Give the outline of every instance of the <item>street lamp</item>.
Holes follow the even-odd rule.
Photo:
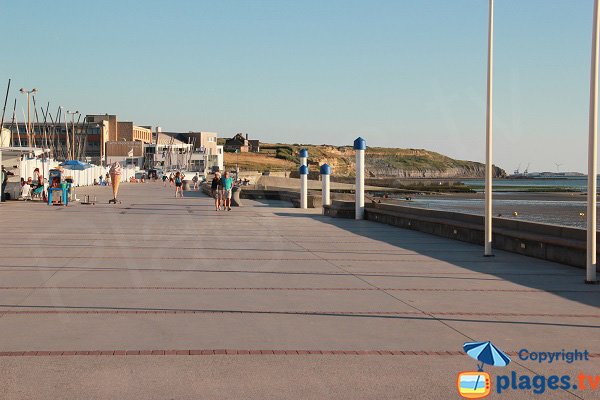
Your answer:
[[[30,90],[23,88],[22,88],[21,87],[20,92],[27,95],[27,131],[28,143],[28,147],[31,147],[31,131],[30,112],[30,95],[36,93],[38,89],[34,88]]]
[[[75,135],[74,120],[74,116],[80,112],[78,111],[71,111],[67,110],[67,114],[70,114],[72,118],[72,129],[71,136],[72,134],[71,151],[71,155],[70,156],[73,161],[75,158]]]

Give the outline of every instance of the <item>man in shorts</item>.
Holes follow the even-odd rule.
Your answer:
[[[215,201],[215,207],[216,211],[219,211],[221,206],[221,189],[222,191],[221,174],[218,172],[216,172],[214,177],[211,183],[211,194]]]
[[[223,195],[223,206],[229,210],[227,211],[231,211],[231,199],[233,183],[233,178],[229,177],[229,172],[225,171],[222,179]]]

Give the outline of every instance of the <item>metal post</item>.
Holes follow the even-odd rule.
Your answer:
[[[331,204],[330,195],[330,181],[331,167],[327,164],[323,164],[320,168],[320,172],[322,180],[322,207],[328,206]],[[324,213],[324,207],[323,210]]]
[[[599,14],[599,1],[595,0],[594,5],[592,46],[591,67],[590,90],[589,129],[588,160],[588,179],[587,202],[587,249],[586,272],[586,278],[585,282],[591,284],[598,283],[596,276],[597,263],[596,256],[596,231],[597,227],[596,216],[597,190],[597,137],[598,115],[598,65],[600,30],[598,22]]]
[[[355,205],[355,219],[360,220],[364,219],[364,167],[365,157],[366,141],[360,137],[354,141],[353,146],[356,153],[356,166]]]
[[[308,174],[308,167],[305,165],[301,165],[299,169],[300,177],[300,209],[307,209],[307,202],[308,184],[307,180]]]
[[[493,105],[492,101],[493,97],[493,38],[494,6],[494,0],[489,0],[488,53],[487,88],[486,121],[486,156],[485,179],[485,225],[484,256],[493,256],[492,247],[492,190],[493,168],[492,149],[493,151]]]

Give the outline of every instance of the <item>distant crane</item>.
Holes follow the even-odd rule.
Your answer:
[[[518,167],[514,172],[514,175],[518,175],[520,174],[521,162]]]
[[[563,164],[555,163],[557,171],[558,174],[560,171],[560,166],[564,165]]]
[[[524,175],[527,175],[529,172],[530,163],[528,163],[527,167],[524,171]]]

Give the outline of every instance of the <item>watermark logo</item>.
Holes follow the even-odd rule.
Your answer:
[[[477,371],[464,371],[459,373],[457,377],[457,389],[460,396],[464,398],[473,399],[478,399],[486,397],[491,393],[491,378],[488,373],[483,371],[484,365],[503,367],[509,364],[511,360],[507,355],[489,341],[484,342],[470,342],[464,343],[463,348],[468,355],[479,362]]]
[[[499,374],[492,379],[489,373],[482,371],[485,365],[500,367],[506,367],[512,360],[501,350],[488,341],[486,342],[468,342],[463,344],[463,349],[469,356],[478,361],[477,371],[463,371],[458,374],[456,384],[459,395],[464,398],[471,399],[480,399],[486,397],[493,391],[500,395],[511,391],[528,392],[534,395],[541,395],[549,391],[600,391],[600,375],[580,372],[576,375],[562,375],[522,374],[512,371],[507,374]],[[565,351],[534,351],[524,348],[516,353],[521,361],[527,361],[539,364],[552,364],[563,363],[570,364],[589,361],[591,357],[597,356],[597,353],[591,353],[585,349],[581,350],[577,349]]]

